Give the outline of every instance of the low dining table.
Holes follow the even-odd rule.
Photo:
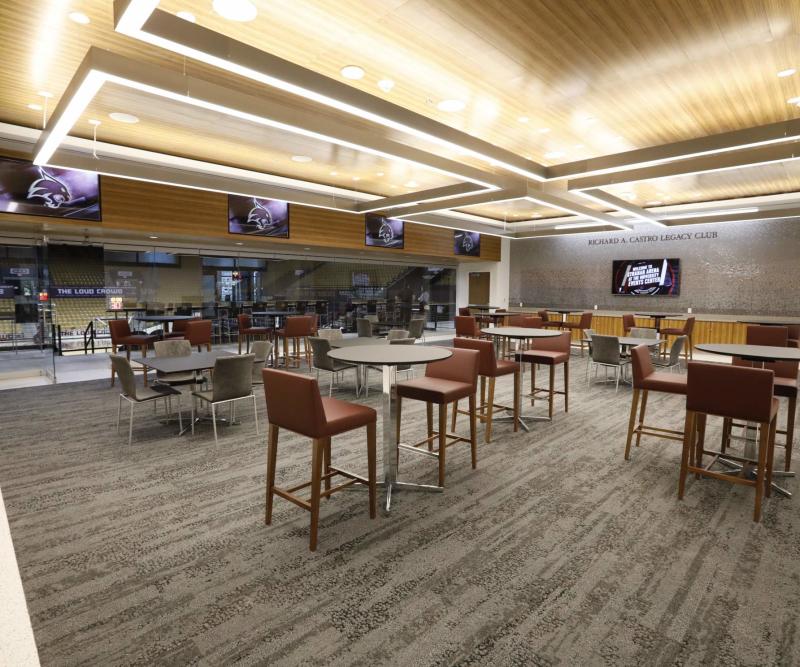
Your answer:
[[[452,356],[452,350],[434,346],[412,345],[392,345],[383,341],[376,343],[348,344],[344,341],[373,339],[339,339],[331,341],[332,345],[338,343],[339,347],[330,351],[327,355],[334,360],[364,366],[380,366],[382,370],[382,411],[383,449],[383,485],[385,489],[385,511],[390,512],[393,491],[404,490],[442,492],[444,488],[434,485],[418,484],[397,480],[397,467],[398,445],[396,438],[397,419],[396,392],[396,374],[398,365],[418,365],[443,360]]]
[[[515,327],[502,326],[482,329],[482,333],[508,341],[513,340],[517,341],[560,336],[563,332],[558,330],[523,327]],[[522,410],[522,396],[524,384],[524,363],[520,363],[520,389],[517,408],[518,423],[526,432],[530,430],[526,420],[535,421],[551,421],[548,417],[525,415]],[[515,416],[511,415],[494,417],[494,421],[513,421]],[[506,347],[505,341],[502,347]]]
[[[738,357],[746,361],[750,361],[763,367],[766,363],[778,361],[795,361],[800,362],[800,348],[772,346],[739,344],[712,344],[702,343],[696,345],[696,349],[712,354]],[[755,426],[749,423],[745,428],[745,449],[744,454],[746,458],[755,459],[756,455],[756,442],[755,437],[749,437],[751,432],[755,430]],[[755,472],[751,465],[746,464],[742,466],[721,456],[717,460],[725,465],[734,469],[742,470],[742,474],[755,477]],[[786,497],[793,497],[791,492],[773,482],[771,487]],[[773,471],[773,477],[795,477],[794,471]]]

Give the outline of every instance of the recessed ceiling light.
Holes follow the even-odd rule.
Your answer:
[[[529,118],[526,116],[521,116],[517,118],[518,122],[523,123],[527,123],[529,122]]]
[[[543,215],[539,213],[535,213],[530,217],[535,218],[541,218],[542,216]]]
[[[384,176],[384,172],[378,172],[377,171],[376,176],[380,177]]]
[[[28,108],[35,111],[41,111],[42,109],[42,105],[35,103],[31,103],[27,105]]]
[[[335,176],[339,173],[336,171],[330,171],[328,175]]]
[[[83,25],[89,24],[90,20],[88,16],[84,13],[75,11],[68,14],[68,18],[74,22]]]
[[[788,68],[777,72],[777,76],[782,78],[790,76],[796,73],[796,69],[792,68]]]
[[[543,127],[543,128],[538,129],[539,133],[545,134],[550,132],[551,130],[551,129],[547,127]]]
[[[87,122],[91,125],[95,126],[99,126],[101,123],[101,121],[97,119],[91,119]]]
[[[395,82],[391,79],[385,78],[378,81],[378,87],[385,92],[389,92],[394,88]]]
[[[545,154],[545,158],[552,159],[563,157],[565,153],[562,151],[551,151],[546,153]]]
[[[122,112],[112,112],[108,114],[110,118],[115,121],[130,124],[134,124],[139,122],[139,118],[134,115]]]
[[[572,223],[560,225],[555,226],[554,229],[559,230],[571,229],[584,228],[589,228],[601,226],[606,223],[590,222],[583,222],[579,223]]]
[[[149,239],[153,240],[157,240],[159,237],[154,235],[150,235],[149,238]]]
[[[37,94],[42,97],[47,98],[52,98],[53,96],[52,92],[46,91],[39,91]]]
[[[243,22],[251,21],[256,18],[258,12],[256,6],[249,0],[213,0],[213,8],[215,12],[224,18],[229,20]]]
[[[364,69],[359,66],[355,65],[348,65],[341,68],[340,73],[344,78],[352,80],[359,80],[363,78],[365,74]]]
[[[404,187],[409,188],[413,188],[418,187],[419,183],[413,180],[408,180],[404,185]]]
[[[663,202],[659,200],[653,200],[646,202],[647,207],[648,206],[657,206],[662,204]]]
[[[189,22],[194,23],[196,22],[196,18],[194,14],[188,11],[180,11],[175,15],[178,17]]]
[[[292,161],[300,163],[307,163],[312,162],[312,158],[310,156],[302,155],[294,155],[291,157]]]
[[[576,149],[580,149],[584,148],[584,144],[577,144],[573,147]]]
[[[796,96],[796,97],[789,98],[786,103],[793,104],[800,104],[800,96]]]
[[[354,181],[359,181],[361,180],[359,176],[353,176],[352,179]]]
[[[389,186],[393,189],[397,189],[398,186],[394,184],[392,184]]]
[[[589,117],[584,118],[584,123],[588,125],[596,124],[597,120],[598,119],[592,116],[587,116]]]
[[[463,100],[457,99],[447,99],[441,101],[437,104],[437,108],[441,111],[448,112],[457,112],[461,111],[465,108],[466,104]]]

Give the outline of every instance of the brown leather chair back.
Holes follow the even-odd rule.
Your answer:
[[[645,345],[639,345],[631,348],[631,359],[633,374],[633,387],[640,388],[644,379],[650,376],[654,371],[651,358],[651,351],[649,347]]]
[[[460,307],[458,310],[458,315],[461,316],[470,316],[470,309],[467,307]]]
[[[693,332],[696,317],[692,316],[687,318],[683,330],[683,335],[690,336]]]
[[[425,376],[435,378],[471,384],[474,392],[477,387],[477,381],[480,355],[478,351],[465,349],[453,349],[453,354],[447,359],[427,364]]]
[[[781,347],[785,347],[788,345],[789,331],[787,327],[777,326],[771,326],[751,325],[746,328],[746,344],[751,345],[757,345]]]
[[[524,316],[521,326],[528,328],[543,328],[543,321],[541,317],[535,316]]]
[[[476,318],[471,316],[459,316],[461,315],[455,317],[455,324],[456,336],[460,337],[464,336],[469,337],[473,337],[479,335],[479,332]]]
[[[800,340],[800,324],[796,325],[787,325],[789,339],[794,340]]]
[[[291,316],[286,318],[284,329],[285,335],[288,338],[301,338],[309,334],[308,319],[304,316]]]
[[[768,422],[771,417],[773,395],[774,373],[770,370],[704,362],[688,362],[686,410],[756,422]]]
[[[262,373],[268,418],[270,424],[313,438],[322,437],[325,431],[326,419],[317,381],[310,377],[281,370],[264,368]]]
[[[128,321],[125,319],[113,319],[108,321],[109,330],[112,342],[112,343],[117,344],[123,339],[131,335],[132,335]]]
[[[509,315],[505,318],[507,322],[507,326],[511,326],[518,327],[524,326],[524,322],[525,316],[520,314],[516,314],[514,315]]]
[[[543,350],[570,353],[571,333],[568,331],[557,336],[538,338],[532,338],[532,346],[534,350]]]
[[[538,315],[542,320],[542,322],[548,322],[549,320],[549,315],[548,310],[544,309],[539,311],[538,310]]]
[[[241,313],[237,316],[239,331],[243,331],[252,327],[252,319],[250,314]]]
[[[182,333],[186,331],[186,326],[190,320],[177,320],[172,323],[172,333]]]
[[[305,331],[304,336],[311,336],[315,334],[316,324],[316,315],[312,314],[308,314],[304,316],[305,322]]]
[[[207,345],[211,343],[212,333],[212,320],[191,320],[186,322],[185,335],[185,339],[189,341],[193,346],[200,345]]]
[[[587,311],[581,314],[580,320],[578,326],[582,330],[591,328],[592,321],[593,317],[593,312]]]
[[[623,314],[622,319],[623,328],[626,333],[632,328],[636,327],[635,318],[633,314]]]
[[[478,374],[484,376],[491,377],[496,374],[497,364],[493,341],[475,339],[459,338],[454,338],[453,345],[454,348],[476,350],[479,354]]]

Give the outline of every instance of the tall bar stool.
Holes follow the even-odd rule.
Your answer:
[[[446,448],[458,442],[469,442],[471,449],[471,462],[473,470],[477,467],[476,410],[476,393],[480,354],[474,350],[455,348],[451,357],[427,365],[424,377],[396,383],[397,401],[397,428],[396,435],[398,447],[438,458],[438,486],[445,487]],[[426,402],[428,437],[412,445],[400,444],[402,405],[404,398]],[[464,398],[469,398],[470,438],[447,432],[447,415],[448,405]],[[439,405],[438,432],[433,429],[433,404]],[[438,450],[433,452],[433,442],[438,438]],[[424,444],[428,445],[428,451],[418,449]]]
[[[198,352],[202,351],[202,347],[205,347],[207,351],[211,351],[212,339],[212,334],[213,324],[211,320],[192,320],[187,322],[185,331],[184,338],[189,341],[192,347],[197,347]]]
[[[311,515],[309,549],[315,552],[317,545],[320,500],[356,483],[366,484],[369,490],[369,517],[374,519],[377,513],[376,412],[371,408],[320,395],[318,383],[312,378],[276,369],[262,369],[269,426],[267,468],[265,524],[270,526],[272,518],[273,496],[277,495],[309,511]],[[279,432],[280,428],[312,439],[311,480],[285,489],[275,486],[275,479]],[[368,479],[331,466],[331,440],[333,436],[364,427],[367,431],[367,449]],[[311,497],[307,500],[299,497],[295,492],[310,486]],[[348,480],[332,488],[331,478],[343,476]],[[320,487],[324,482],[324,492]]]
[[[623,314],[622,319],[623,331],[625,336],[628,336],[631,329],[635,328],[636,326],[635,318],[633,314]]]
[[[800,366],[798,362],[787,361],[765,362],[762,367],[771,370],[775,373],[774,384],[774,393],[776,397],[787,398],[787,424],[785,430],[776,428],[776,433],[785,436],[784,446],[785,450],[785,472],[790,470],[793,445],[798,393],[798,371]],[[746,332],[746,343],[753,345],[764,345],[780,347],[786,347],[789,343],[789,328],[776,326],[748,326]],[[723,426],[722,442],[721,451],[726,452],[732,438],[732,427],[747,427],[742,423],[735,423],[729,419],[725,419]],[[733,364],[738,366],[753,367],[755,363],[734,357]]]
[[[593,316],[593,311],[586,311],[581,314],[579,322],[572,322],[566,321],[561,323],[561,327],[570,331],[571,332],[575,330],[579,331],[579,339],[581,356],[583,356],[584,346],[585,331],[591,328]]]
[[[564,396],[565,412],[568,412],[569,384],[569,365],[571,336],[571,332],[565,332],[557,336],[533,339],[531,349],[518,354],[519,362],[531,364],[531,405],[533,405],[537,394],[544,393],[548,394],[548,415],[551,420],[553,415],[554,396],[558,394]],[[539,388],[535,386],[535,369],[537,364],[549,366],[549,388]],[[564,391],[555,391],[555,367],[564,364]]]
[[[649,348],[645,345],[638,345],[631,350],[631,361],[633,372],[633,393],[624,458],[630,461],[630,453],[633,436],[636,435],[636,448],[640,445],[641,436],[645,435],[683,442],[683,431],[650,426],[645,424],[645,416],[649,391],[671,394],[686,395],[687,391],[687,383],[686,376],[662,371],[655,371],[653,366]],[[637,424],[636,415],[641,397],[641,406]]]
[[[518,431],[518,417],[520,382],[520,366],[517,362],[496,359],[493,341],[455,338],[453,342],[454,348],[475,350],[479,352],[480,401],[478,413],[478,419],[485,424],[485,442],[490,444],[492,435],[493,413],[495,408],[513,411],[514,432]],[[514,388],[513,406],[508,406],[495,403],[495,386],[496,378],[513,374]],[[470,412],[458,409],[459,401],[454,401],[451,425],[451,431],[455,431],[457,414],[468,414]],[[486,391],[488,378],[488,401]]]
[[[269,335],[269,329],[265,327],[256,327],[252,326],[252,316],[249,314],[242,313],[237,316],[238,326],[238,349],[240,355],[242,352],[242,340],[244,339],[246,343],[246,352],[249,353],[250,349],[250,340],[254,337],[262,337],[266,340]]]
[[[800,324],[787,325],[788,333],[788,346],[793,347],[800,348]]]
[[[480,338],[482,334],[476,317],[472,316],[462,316],[460,315],[455,317],[455,329],[457,337],[466,338]]]
[[[660,330],[662,337],[666,340],[668,336],[685,336],[688,343],[684,348],[684,357],[687,361],[693,358],[693,331],[695,324],[695,317],[693,316],[687,318],[686,322],[682,328],[673,328],[667,327]]]
[[[172,323],[171,331],[165,332],[163,338],[166,339],[181,339],[185,337],[185,332],[187,323],[192,320],[177,320]]]
[[[311,350],[310,345],[307,340],[310,336],[310,323],[308,318],[304,316],[291,316],[286,318],[284,328],[276,330],[276,347],[279,347],[281,339],[283,340],[284,362],[287,369],[292,365],[292,361],[296,360],[296,367],[299,368],[301,364],[301,359],[305,356],[306,364],[311,368]],[[306,341],[305,351],[301,352],[301,339]],[[273,359],[277,363],[278,355],[274,354]],[[290,354],[290,340],[292,344],[292,350]]]
[[[467,307],[459,307],[458,310],[458,315],[461,316],[470,316],[470,309]]]
[[[136,347],[140,349],[143,357],[147,357],[147,348],[160,338],[155,335],[133,334],[127,319],[114,319],[108,321],[109,332],[111,338],[112,354],[116,356],[119,346],[124,346],[126,350],[126,359],[130,361],[131,348]],[[115,382],[115,369],[112,364],[111,375],[111,385],[113,386]],[[144,384],[147,385],[147,375],[145,371],[144,378]]]
[[[543,309],[538,311],[538,316],[542,319],[542,323],[546,323],[550,321],[549,317],[549,313],[547,309]]]
[[[688,365],[686,413],[678,497],[683,499],[688,472],[693,472],[699,477],[705,476],[740,484],[755,487],[754,522],[760,520],[763,495],[770,496],[778,400],[773,396],[774,386],[774,373],[770,370],[691,361]],[[757,461],[725,453],[725,458],[736,460],[744,464],[756,464],[756,479],[752,480],[740,474],[714,471],[710,469],[721,453],[705,449],[704,440],[707,415],[757,423],[759,429]],[[703,466],[703,457],[707,453],[713,457],[709,465]]]

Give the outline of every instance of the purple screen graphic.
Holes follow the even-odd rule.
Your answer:
[[[476,232],[460,231],[454,231],[454,253],[457,255],[463,255],[480,257],[480,234]]]
[[[289,238],[289,203],[282,201],[230,194],[228,198],[229,218],[229,233],[268,237]]]
[[[404,221],[375,214],[369,213],[365,215],[365,244],[368,246],[383,247],[399,249],[404,248]]]
[[[678,296],[680,291],[680,260],[676,258],[660,258],[658,259],[621,260],[613,260],[612,294],[628,296]]]
[[[97,221],[101,220],[99,177],[96,173],[48,167],[36,166],[29,162],[7,158],[0,158],[0,212]]]

